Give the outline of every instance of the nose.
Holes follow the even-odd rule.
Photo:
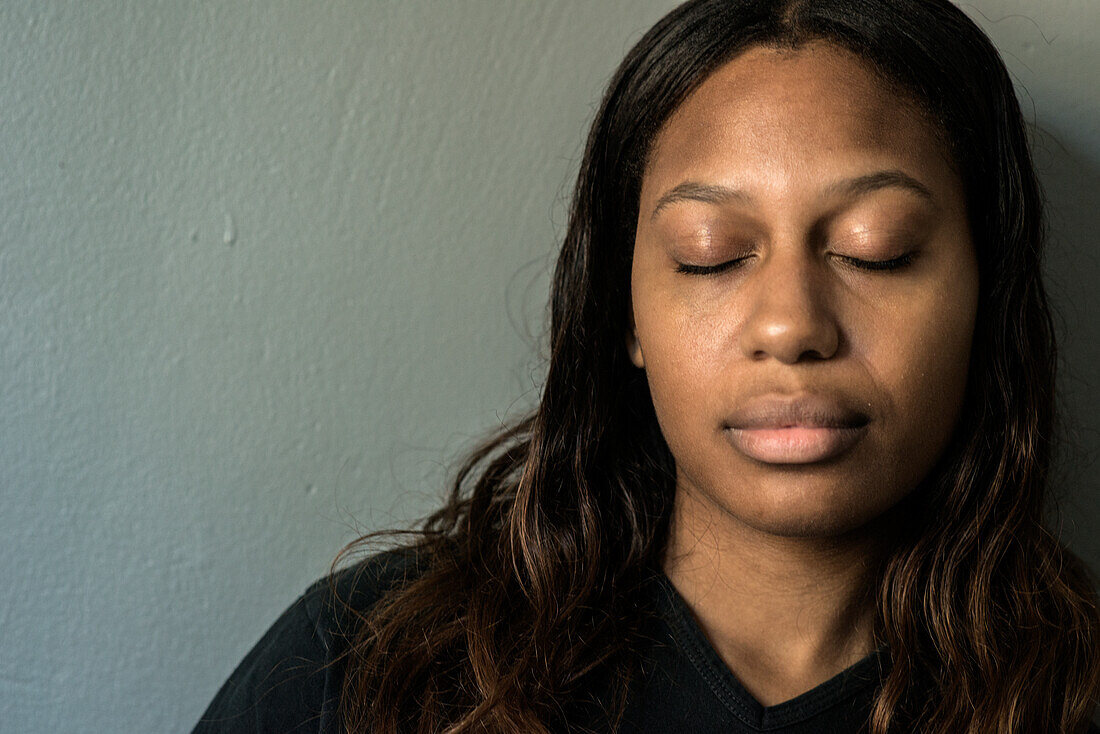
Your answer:
[[[772,257],[758,267],[746,295],[749,299],[740,338],[741,353],[753,360],[772,358],[786,364],[793,364],[803,360],[822,360],[834,357],[840,345],[840,329],[830,304],[829,284],[807,252],[785,257]]]

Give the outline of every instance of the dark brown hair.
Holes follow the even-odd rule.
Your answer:
[[[637,662],[630,652],[644,606],[641,581],[661,565],[675,486],[672,457],[659,431],[644,376],[627,358],[630,269],[642,171],[653,139],[673,111],[709,74],[750,46],[829,42],[857,54],[888,83],[917,103],[939,133],[964,183],[969,220],[980,266],[979,306],[967,391],[955,438],[930,476],[907,498],[909,525],[882,568],[878,590],[877,641],[889,646],[892,664],[869,721],[869,731],[977,732],[1071,732],[1085,727],[1100,687],[1100,617],[1093,582],[1083,565],[1045,528],[1048,476],[1053,445],[1055,346],[1040,265],[1044,228],[1042,201],[1017,100],[1003,62],[979,28],[947,0],[691,0],[667,15],[636,44],[614,75],[591,129],[575,188],[569,224],[552,283],[549,370],[537,410],[479,447],[460,469],[447,502],[415,535],[420,571],[358,617],[341,704],[347,728],[356,732],[543,732],[561,725],[564,701],[576,700],[593,671],[610,672],[622,697]],[[924,685],[936,695],[914,695]]]

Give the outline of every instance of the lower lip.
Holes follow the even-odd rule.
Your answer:
[[[727,428],[725,432],[736,449],[750,458],[764,463],[779,464],[805,464],[824,461],[840,455],[853,446],[865,433],[866,426],[854,427],[812,427],[796,426],[784,428],[757,428],[749,429]]]

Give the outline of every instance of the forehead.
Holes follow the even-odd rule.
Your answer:
[[[647,163],[643,191],[656,178],[667,184],[700,177],[760,188],[788,188],[794,179],[839,178],[872,166],[891,165],[950,186],[950,163],[934,129],[911,101],[883,82],[865,62],[846,50],[820,41],[793,50],[753,47],[715,71],[679,107],[659,132]]]

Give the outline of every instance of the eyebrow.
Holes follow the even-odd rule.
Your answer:
[[[822,193],[827,197],[854,199],[882,189],[894,188],[908,191],[934,204],[935,197],[929,188],[913,177],[899,170],[884,170],[847,179],[829,185]],[[733,202],[744,204],[754,204],[754,198],[745,191],[721,185],[686,181],[667,191],[657,202],[651,215],[652,220],[667,206],[682,201],[696,201],[711,204],[723,204]]]

